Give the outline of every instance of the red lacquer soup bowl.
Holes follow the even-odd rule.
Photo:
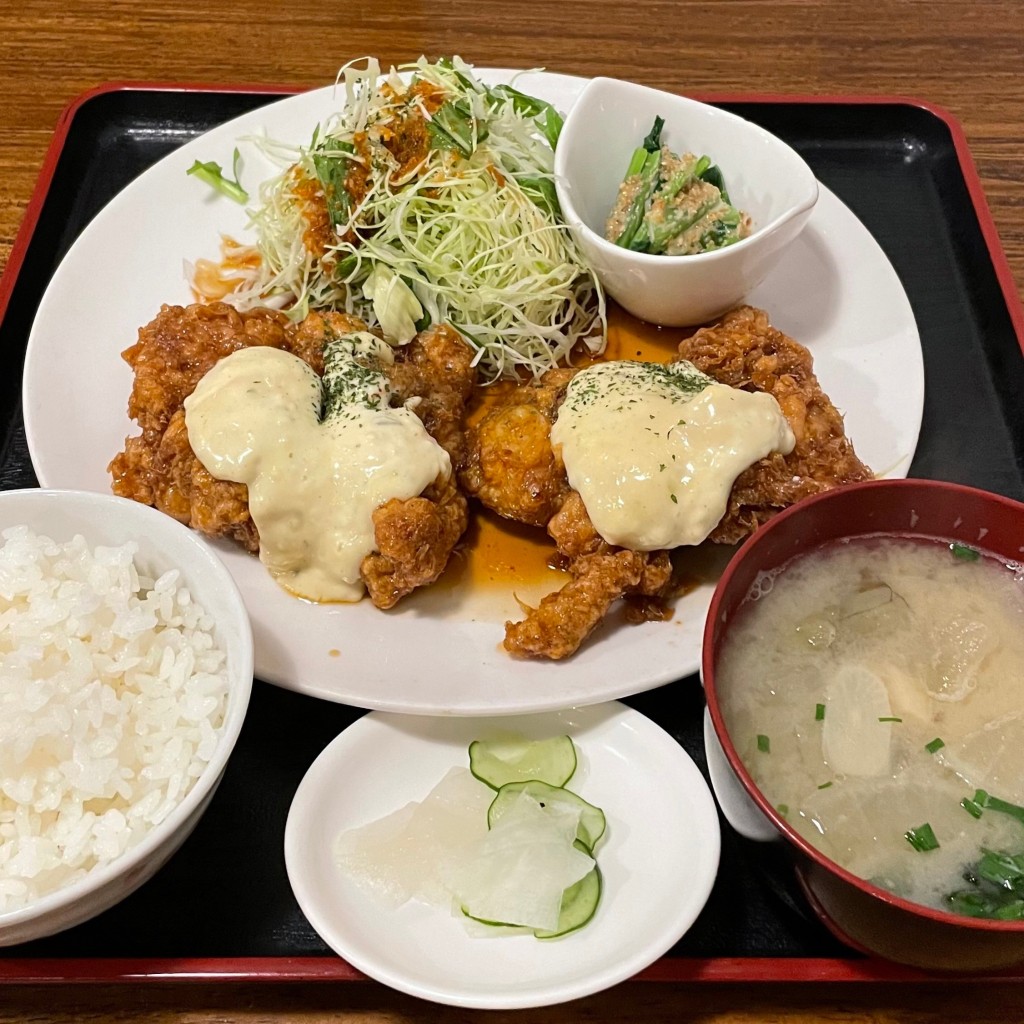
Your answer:
[[[789,825],[756,786],[736,751],[725,723],[716,685],[716,667],[730,640],[731,627],[743,613],[741,606],[759,575],[778,569],[794,557],[842,539],[871,535],[940,538],[980,548],[1009,562],[1024,561],[1024,504],[990,493],[950,483],[920,480],[883,480],[847,486],[803,501],[774,518],[747,540],[726,569],[713,596],[705,628],[702,671],[711,723],[729,767],[742,787],[740,798],[751,802],[792,849],[801,885],[818,915],[837,936],[855,948],[900,962],[926,968],[953,971],[992,970],[1024,962],[1024,922],[963,917],[913,903],[850,873],[819,852]],[[716,787],[728,818],[729,811],[727,787]]]

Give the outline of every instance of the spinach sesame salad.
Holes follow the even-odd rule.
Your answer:
[[[345,66],[338,77],[345,99],[335,116],[315,128],[307,145],[295,147],[261,137],[248,138],[283,169],[260,186],[253,200],[240,181],[237,156],[230,177],[217,163],[196,161],[189,173],[246,206],[257,238],[253,247],[235,246],[224,255],[242,281],[222,298],[240,311],[262,306],[278,307],[297,322],[313,310],[333,309],[358,316],[392,343],[403,344],[431,324],[449,323],[474,347],[481,379],[492,380],[522,372],[534,377],[563,361],[579,342],[593,353],[604,350],[606,319],[604,294],[563,222],[553,184],[553,158],[563,120],[556,108],[507,84],[486,86],[460,58],[424,59],[384,74],[374,58]],[[203,295],[202,276],[194,275],[193,286]]]
[[[751,217],[732,205],[721,171],[707,155],[675,154],[661,142],[664,118],[656,117],[650,133],[634,152],[607,222],[605,238],[615,244],[634,251],[656,255],[693,255],[726,247],[748,236],[751,230]]]

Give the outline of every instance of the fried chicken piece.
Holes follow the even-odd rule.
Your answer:
[[[547,527],[560,553],[569,559],[568,569],[573,578],[559,590],[547,596],[519,622],[506,622],[504,648],[514,655],[558,660],[572,655],[604,617],[612,604],[621,597],[629,595],[656,602],[665,595],[671,581],[672,568],[668,552],[639,552],[608,545],[595,530],[578,493],[572,490]]]
[[[449,480],[436,482],[421,496],[406,500],[394,499],[377,508],[373,514],[377,551],[365,558],[360,571],[374,606],[387,610],[415,588],[433,583],[444,570],[452,551],[468,525],[467,501],[456,483],[455,469],[465,454],[464,411],[476,381],[472,351],[455,329],[440,324],[417,334],[411,342],[396,353],[396,362],[388,371],[392,386],[403,400],[414,396],[420,399],[414,409],[433,438],[450,454],[453,472]]]
[[[243,485],[216,480],[205,473],[189,447],[184,419],[183,402],[214,363],[240,348],[256,345],[288,348],[287,320],[281,313],[262,309],[242,314],[222,302],[208,305],[164,306],[153,321],[140,329],[137,342],[122,354],[134,371],[134,382],[128,405],[128,414],[140,424],[141,435],[126,439],[125,448],[110,462],[114,493],[153,506],[187,525],[203,523],[209,535],[232,537],[251,551],[258,550],[258,537],[247,510],[247,490]],[[226,519],[221,520],[220,512],[228,509]],[[245,507],[240,519],[239,506]]]
[[[502,516],[531,525],[546,526],[573,579],[558,591],[545,597],[538,608],[529,610],[523,622],[506,622],[504,646],[513,655],[562,659],[575,652],[617,599],[628,595],[648,599],[655,605],[667,590],[672,572],[667,552],[641,553],[611,546],[598,535],[577,492],[570,488],[560,456],[551,446],[550,429],[574,369],[549,370],[538,382],[511,388],[497,399],[482,419],[467,434],[467,461],[460,478],[465,490]]]
[[[157,447],[150,477],[154,492],[154,506],[208,536],[223,537],[239,543],[254,555],[259,549],[259,535],[249,513],[247,486],[214,478],[193,453],[187,434],[184,409],[179,408],[174,414]]]
[[[397,352],[395,365],[388,371],[392,386],[404,400],[417,395],[420,400],[415,410],[430,434],[449,454],[454,470],[465,460],[465,434],[464,423],[466,407],[476,382],[477,374],[472,362],[474,352],[456,330],[445,324],[430,327],[416,335],[410,343]]]
[[[154,433],[162,434],[172,417],[208,370],[218,361],[237,349],[255,345],[268,345],[279,348],[287,348],[287,319],[276,311],[260,309],[241,314],[223,302],[207,305],[197,304],[186,307],[164,305],[155,319],[140,329],[137,342],[122,354],[135,374],[128,407],[129,416],[138,422],[144,436]]]
[[[638,584],[642,574],[642,554],[624,549],[618,549],[606,555],[589,556],[572,564],[573,578],[559,590],[544,597],[537,609],[530,609],[523,621],[506,621],[504,648],[514,655],[559,660],[572,655],[604,617],[612,603]]]
[[[361,562],[360,571],[372,603],[378,608],[388,609],[416,588],[434,582],[444,571],[451,553],[468,524],[467,501],[457,488],[454,476],[431,486],[422,496],[404,500],[392,499],[372,512],[377,550]]]
[[[163,306],[155,319],[139,331],[138,341],[122,354],[135,373],[128,409],[143,431],[140,436],[126,439],[125,449],[110,462],[114,493],[155,507],[207,535],[232,539],[254,552],[258,550],[258,533],[248,514],[248,494],[245,485],[215,479],[207,472],[189,447],[182,405],[204,375],[221,359],[242,348],[263,344],[288,351],[307,362],[317,373],[322,373],[326,322],[337,332],[366,329],[361,320],[342,314],[312,315],[296,327],[277,311],[260,309],[240,313],[226,303]]]
[[[467,491],[503,516],[533,525],[546,525],[573,578],[559,591],[548,596],[519,623],[506,623],[505,647],[514,654],[558,659],[572,654],[620,596],[628,601],[627,619],[638,622],[665,617],[672,572],[668,552],[639,553],[609,546],[598,536],[578,494],[570,488],[560,456],[550,443],[550,428],[575,370],[550,371],[538,382],[517,387],[495,404],[469,433],[468,458],[460,479]],[[717,543],[736,543],[781,509],[808,495],[873,475],[855,454],[844,432],[841,416],[822,390],[813,372],[811,355],[805,348],[770,326],[766,313],[743,306],[727,314],[717,326],[702,329],[679,346],[679,355],[722,384],[773,394],[794,431],[796,445],[791,455],[772,454],[744,471],[735,481],[726,515],[709,537]]]
[[[297,324],[289,323],[286,335],[285,349],[305,361],[317,374],[322,376],[324,368],[324,347],[331,338],[344,334],[368,331],[367,325],[359,318],[348,314],[332,312],[323,313],[312,312]]]
[[[126,439],[125,449],[110,462],[114,492],[155,507],[207,535],[232,539],[253,553],[259,550],[259,535],[249,513],[247,486],[214,478],[194,454],[188,440],[183,402],[214,363],[243,347],[266,344],[293,353],[322,375],[324,344],[341,334],[368,330],[365,322],[343,313],[312,313],[299,324],[291,324],[283,314],[263,309],[242,313],[223,303],[184,307],[164,306],[154,321],[140,329],[138,342],[123,354],[136,373],[128,411],[142,428],[142,435]],[[390,501],[374,512],[374,523],[379,555],[364,559],[363,570],[371,600],[380,607],[389,607],[414,588],[435,580],[467,524],[466,502],[453,481],[438,480],[419,498]],[[416,410],[426,427],[454,458],[461,452],[463,409],[475,382],[471,350],[451,328],[440,327],[424,332],[397,353],[395,365],[386,368],[399,401],[420,398]]]
[[[719,382],[749,391],[764,391],[774,396],[794,433],[797,445],[789,455],[771,454],[739,475],[732,490],[727,512],[709,538],[714,542],[731,544],[740,541],[781,510],[803,498],[848,483],[871,479],[873,472],[858,459],[844,429],[842,417],[820,386],[814,373],[811,353],[803,346],[771,326],[766,312],[745,305],[726,314],[718,324],[700,330],[679,345],[679,356]]]
[[[545,527],[571,492],[560,456],[554,452],[550,440],[550,429],[569,382],[577,371],[570,369],[555,369],[547,372],[538,382],[506,389],[469,433],[469,442],[460,477],[464,489],[500,515],[524,524]]]

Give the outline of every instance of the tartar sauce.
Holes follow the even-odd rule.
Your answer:
[[[554,445],[560,446],[570,485],[579,493],[596,530],[609,544],[646,552],[702,543],[724,516],[732,487],[739,473],[773,451],[789,454],[796,441],[773,395],[750,393],[719,384],[687,362],[665,364],[611,360],[580,371],[570,383],[550,434]]]
[[[385,373],[367,366],[368,357],[378,364],[393,361],[390,347],[372,335],[364,333],[329,342],[325,349],[325,374],[323,380],[300,358],[273,347],[246,347],[221,360],[205,375],[185,403],[186,425],[192,450],[213,477],[248,485],[249,509],[260,535],[260,558],[277,581],[289,591],[315,601],[357,601],[365,591],[359,572],[362,560],[376,548],[372,512],[388,500],[414,498],[439,477],[447,478],[452,470],[447,452],[431,437],[411,407],[389,407],[391,392]]]

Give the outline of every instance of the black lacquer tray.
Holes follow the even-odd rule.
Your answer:
[[[922,435],[909,475],[957,481],[1024,500],[1024,315],[960,127],[943,112],[914,101],[884,98],[702,97],[758,123],[796,147],[820,179],[858,215],[885,250],[906,289],[920,330],[927,379]],[[0,982],[142,978],[355,979],[361,976],[329,951],[300,913],[285,874],[282,839],[287,811],[298,782],[325,745],[363,712],[256,683],[245,726],[220,788],[203,820],[172,861],[138,892],[97,918],[53,938],[0,950]],[[30,326],[52,272],[75,238],[102,206],[139,173],[179,145],[225,121],[281,97],[281,90],[112,85],[79,98],[63,115],[0,287],[0,345],[5,371],[0,377],[0,488],[35,486],[20,410],[20,373]],[[652,980],[871,980],[924,978],[921,972],[866,959],[842,946],[816,918],[800,892],[785,848],[743,841],[725,822],[719,878],[704,912],[676,948],[641,975]],[[705,769],[702,734],[703,696],[693,676],[626,701],[666,728]]]

